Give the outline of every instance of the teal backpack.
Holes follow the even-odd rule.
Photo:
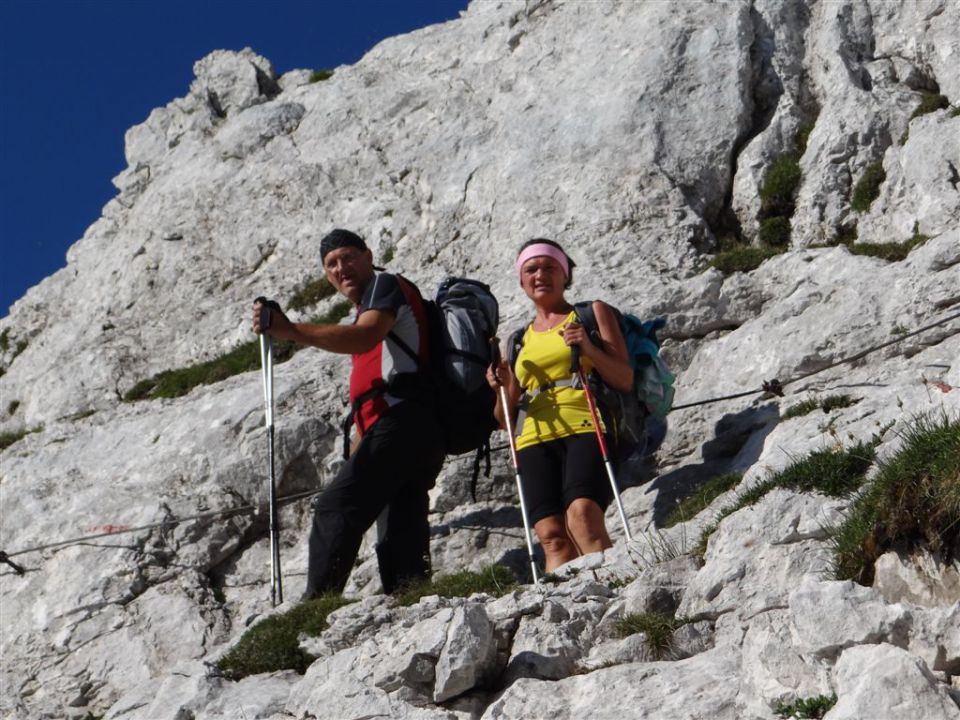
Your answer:
[[[632,458],[651,455],[664,441],[667,429],[666,416],[673,405],[675,377],[659,354],[660,344],[656,333],[667,324],[664,318],[645,321],[609,306],[616,316],[626,343],[629,362],[634,372],[634,386],[631,392],[623,392],[607,386],[594,370],[587,379],[595,397],[603,419],[614,440],[616,460],[626,462]],[[578,322],[584,326],[592,342],[599,346],[601,341],[592,301],[576,303],[574,307]],[[523,344],[525,326],[510,334],[507,347],[508,362],[513,369]],[[521,413],[529,398],[525,396],[521,400]],[[580,381],[575,377],[569,384],[576,386]]]

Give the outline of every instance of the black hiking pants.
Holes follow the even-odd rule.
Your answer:
[[[367,431],[355,452],[314,502],[314,513],[309,541],[308,577],[305,599],[330,591],[342,592],[357,556],[364,533],[379,518],[379,541],[376,548],[383,591],[390,594],[406,581],[428,578],[430,573],[428,506],[428,495],[442,466],[444,454],[441,428],[432,407],[408,399],[391,408]]]

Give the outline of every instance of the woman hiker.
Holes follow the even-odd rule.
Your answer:
[[[522,346],[512,368],[506,360],[486,375],[494,390],[499,380],[507,390],[508,413],[516,414],[520,404],[526,405],[521,424],[516,428],[518,460],[530,520],[545,554],[547,573],[580,555],[612,547],[604,522],[604,510],[613,498],[584,391],[569,385],[573,377],[571,348],[576,345],[585,374],[595,368],[605,383],[624,392],[632,388],[633,374],[617,319],[607,304],[597,301],[593,305],[602,345],[593,344],[583,326],[577,323],[573,305],[565,298],[565,290],[571,286],[574,263],[557,242],[537,238],[522,245],[516,263],[520,285],[535,307],[535,318],[517,336],[522,337]],[[504,412],[498,395],[497,418],[504,424]]]

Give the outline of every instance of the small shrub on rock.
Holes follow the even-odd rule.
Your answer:
[[[867,488],[857,497],[844,523],[833,531],[834,559],[834,574],[837,579],[850,579],[869,586],[873,581],[874,561],[892,547],[924,547],[934,552],[949,552],[960,544],[960,420],[943,416],[937,418],[921,417],[914,420],[903,433],[903,446],[895,456],[881,463],[879,471]]]
[[[301,603],[285,613],[272,616],[256,624],[245,633],[234,647],[217,662],[218,667],[229,679],[238,680],[253,674],[271,672],[291,668],[302,675],[315,658],[302,650],[299,644],[300,635],[318,636],[327,626],[327,615],[350,602],[338,595],[331,594]]]
[[[325,69],[313,70],[310,76],[309,81],[311,83],[321,82],[327,80],[332,77],[334,73],[333,70]]]

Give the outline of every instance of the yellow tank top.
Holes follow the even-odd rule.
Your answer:
[[[594,432],[589,408],[582,390],[569,387],[556,387],[538,393],[530,402],[517,442],[518,450],[536,444],[577,434]],[[573,320],[575,315],[572,311],[560,325],[543,332],[533,330],[532,323],[526,330],[523,337],[523,346],[516,360],[515,370],[518,381],[525,393],[532,393],[541,387],[552,382],[571,380],[571,352],[559,332]],[[588,373],[591,368],[589,360],[583,357],[583,370]]]

